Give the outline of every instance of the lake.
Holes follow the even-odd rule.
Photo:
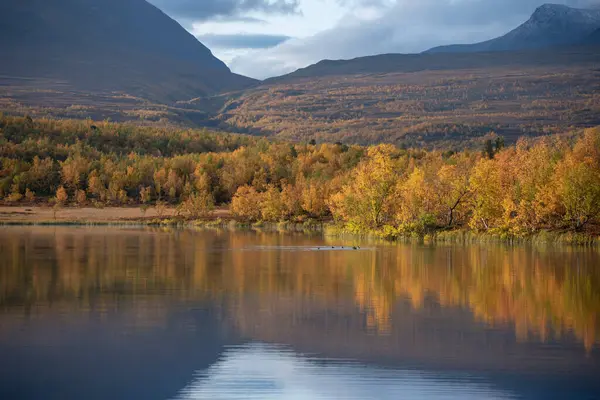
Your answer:
[[[0,240],[0,399],[515,399],[600,399],[600,253],[596,250],[558,246],[539,247],[491,245],[474,246],[380,243],[301,234],[244,231],[95,227],[1,227]]]

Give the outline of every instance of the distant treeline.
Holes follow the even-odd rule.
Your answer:
[[[563,137],[548,137],[533,141],[521,140],[515,146],[505,147],[501,139],[487,143],[481,151],[448,152],[399,149],[391,145],[365,147],[340,144],[286,143],[246,136],[211,133],[206,131],[140,127],[103,122],[51,120],[1,116],[0,121],[0,197],[9,203],[53,202],[58,205],[177,205],[184,216],[195,217],[207,215],[216,204],[230,205],[232,211],[239,219],[249,221],[300,221],[331,218],[353,231],[377,231],[387,236],[418,234],[460,227],[515,236],[524,236],[543,229],[586,230],[600,223],[600,128],[589,129],[573,143]]]

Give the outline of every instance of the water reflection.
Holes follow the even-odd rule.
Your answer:
[[[447,377],[443,375],[405,370],[396,371],[382,368],[371,368],[352,362],[336,362],[324,360],[317,360],[297,355],[288,349],[260,344],[255,344],[247,346],[228,348],[221,360],[202,374],[180,393],[177,399],[262,399],[304,399],[308,400],[349,399],[367,399],[376,397],[378,399],[465,399],[515,399],[515,394],[498,389],[481,379],[466,375]]]
[[[240,384],[226,375],[249,357],[261,364],[294,369],[303,380],[285,383],[286,390],[298,384],[310,392],[281,392],[278,384],[261,393],[255,382],[273,382],[275,371],[265,370],[248,388],[247,393],[285,394],[285,398],[331,398],[326,391],[343,382],[356,394],[378,383],[377,399],[400,390],[420,396],[425,386],[444,390],[428,394],[439,399],[445,392],[457,399],[486,392],[487,397],[564,398],[591,398],[600,388],[599,324],[600,300],[600,255],[595,251],[570,248],[540,248],[489,246],[454,247],[360,243],[331,238],[271,233],[153,229],[14,227],[0,229],[0,352],[13,362],[0,366],[0,398],[38,398],[32,390],[49,381],[78,398],[88,388],[85,398],[167,398],[179,394],[205,395],[224,382]],[[53,379],[43,379],[49,367],[65,357],[71,363],[53,370]],[[90,360],[101,360],[105,365],[127,365],[129,369],[111,368],[100,371]],[[116,387],[99,383],[98,375],[119,381]],[[255,346],[255,342],[285,345],[285,349],[268,345]],[[321,360],[350,360],[354,363],[333,363]],[[78,384],[69,383],[65,376],[76,376]],[[319,381],[319,391],[305,380]],[[252,376],[245,370],[238,378]]]

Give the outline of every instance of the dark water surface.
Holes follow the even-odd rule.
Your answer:
[[[600,399],[600,253],[592,250],[550,247],[391,245],[277,233],[122,228],[0,227],[0,399],[523,399]]]

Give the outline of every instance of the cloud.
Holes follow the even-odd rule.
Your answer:
[[[186,21],[203,21],[222,18],[238,18],[245,19],[244,14],[250,12],[260,12],[266,14],[290,14],[297,13],[299,8],[299,0],[147,0],[175,19]]]
[[[317,62],[323,59],[344,59],[386,53],[411,53],[420,52],[435,46],[448,44],[477,42],[500,36],[527,20],[533,11],[546,1],[539,0],[398,0],[394,2],[383,0],[339,0],[352,6],[336,26],[307,38],[289,40],[275,47],[236,57],[230,63],[230,67],[235,72],[258,78],[263,78],[284,74]],[[575,7],[588,7],[598,5],[600,0],[555,0],[555,2]],[[364,8],[381,10],[375,13],[361,13]]]
[[[212,21],[220,23],[226,23],[237,22],[253,24],[265,24],[269,22],[264,19],[254,17],[233,15],[235,16],[217,16],[212,19]]]
[[[289,36],[282,35],[260,34],[245,34],[209,34],[198,36],[198,38],[201,42],[209,47],[231,49],[262,49],[274,47],[290,39]]]

